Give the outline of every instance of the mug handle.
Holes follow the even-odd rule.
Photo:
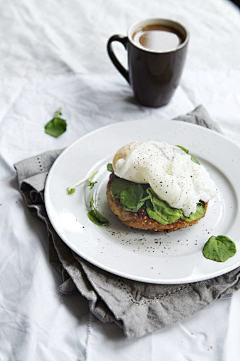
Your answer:
[[[130,83],[129,78],[129,71],[124,68],[115,55],[112,47],[112,43],[115,41],[117,41],[121,43],[125,48],[127,50],[128,37],[121,35],[114,35],[110,37],[107,44],[107,48],[108,54],[111,60],[117,69],[127,81],[129,83]]]

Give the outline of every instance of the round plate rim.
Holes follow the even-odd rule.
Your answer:
[[[44,193],[45,205],[48,217],[54,229],[59,236],[64,242],[68,246],[81,257],[83,256],[80,254],[78,249],[70,244],[66,237],[60,234],[59,233],[54,221],[52,220],[51,213],[49,210],[48,203],[49,202],[48,193],[49,185],[51,181],[51,176],[54,171],[55,166],[67,152],[79,142],[97,133],[104,132],[105,129],[117,127],[120,125],[140,122],[142,123],[146,122],[146,119],[139,120],[132,120],[117,122],[100,127],[84,135],[76,140],[63,150],[53,163],[47,177],[45,185]],[[127,273],[117,271],[107,266],[101,264],[97,262],[92,262],[92,260],[86,257],[82,258],[97,267],[112,274],[132,280],[136,281],[149,283],[156,284],[184,284],[208,280],[224,274],[235,269],[240,265],[240,261],[233,265],[226,267],[222,270],[211,273],[211,275],[206,275],[206,277],[197,278],[191,278],[191,280],[185,279],[173,279],[169,280],[160,279],[159,282],[150,278],[144,278],[136,276],[132,276]],[[182,126],[195,128],[197,131],[210,132],[214,136],[222,138],[236,147],[240,150],[240,148],[235,142],[228,138],[223,134],[216,131],[199,125],[181,121],[173,119],[174,120],[168,120],[172,123],[175,123]],[[157,122],[169,122],[165,119],[161,119]]]

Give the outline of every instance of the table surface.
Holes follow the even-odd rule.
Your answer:
[[[180,323],[155,332],[139,339],[127,340],[115,324],[103,324],[90,314],[87,301],[77,293],[69,297],[63,296],[57,291],[61,279],[48,262],[47,235],[44,225],[27,210],[19,193],[13,163],[48,150],[66,147],[83,135],[95,129],[114,122],[143,119],[169,119],[192,110],[199,104],[203,104],[228,138],[240,145],[240,49],[239,45],[240,27],[239,8],[225,0],[211,0],[200,2],[196,0],[138,1],[123,0],[119,2],[76,0],[69,2],[61,0],[39,1],[1,1],[0,24],[0,168],[1,179],[0,196],[0,232],[1,236],[0,271],[0,360],[30,361],[35,360],[88,360],[127,360],[235,360],[240,360],[240,293],[224,297],[207,309]],[[144,108],[134,101],[130,87],[111,64],[106,52],[106,41],[113,33],[125,34],[129,25],[135,21],[156,16],[175,19],[185,24],[191,35],[186,65],[180,84],[171,102],[165,107],[157,109]],[[44,125],[60,106],[68,123],[68,131],[56,140],[44,133]],[[116,50],[125,65],[127,55],[121,45],[116,44]]]

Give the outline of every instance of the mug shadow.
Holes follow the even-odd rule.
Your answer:
[[[134,105],[138,106],[142,106],[136,99],[134,96],[130,96],[123,98],[123,101],[128,102],[126,103]]]

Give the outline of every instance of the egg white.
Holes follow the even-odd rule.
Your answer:
[[[171,207],[182,209],[185,216],[188,217],[191,212],[195,213],[197,204],[200,200],[207,202],[217,194],[216,185],[203,165],[196,164],[191,160],[191,156],[187,154],[177,146],[167,144],[166,142],[157,142],[151,141],[149,142],[134,142],[126,145],[117,151],[113,160],[113,165],[114,173],[119,177],[136,183],[149,184],[152,189],[159,198],[167,202]]]

